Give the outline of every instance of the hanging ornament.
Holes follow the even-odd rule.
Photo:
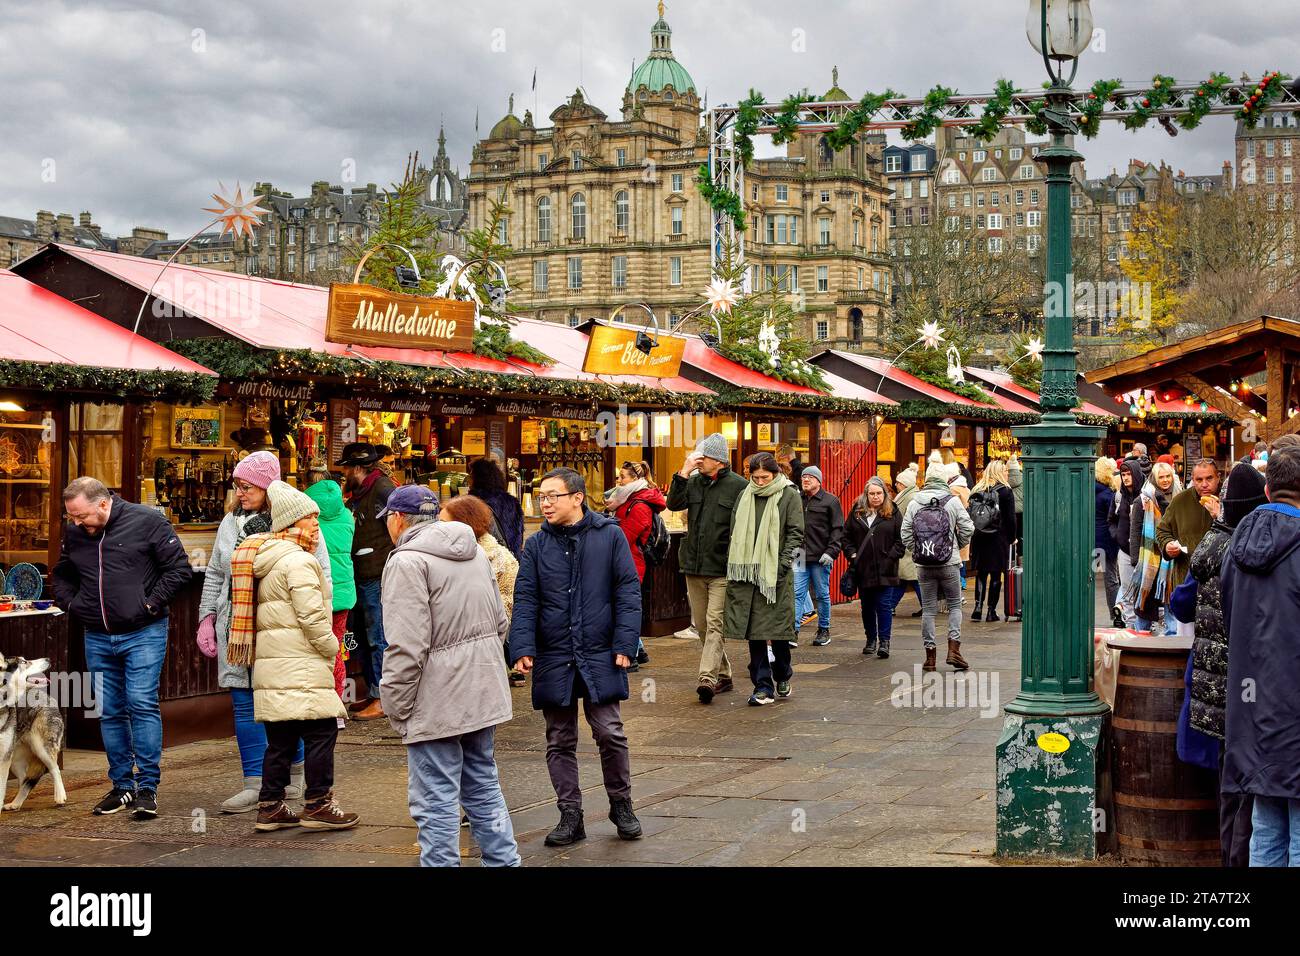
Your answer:
[[[922,325],[920,332],[920,341],[926,348],[933,349],[937,349],[940,342],[944,341],[943,329],[939,325],[937,321],[930,321]]]
[[[1041,339],[1035,338],[1028,341],[1026,354],[1034,360],[1041,362],[1045,346]]]
[[[708,303],[711,314],[729,314],[738,302],[738,294],[731,279],[724,280],[715,278],[702,293]]]
[[[261,196],[255,195],[246,200],[243,196],[239,182],[233,199],[225,199],[226,189],[223,183],[219,183],[220,193],[211,194],[217,204],[216,208],[204,208],[203,211],[216,214],[216,222],[221,225],[220,236],[230,231],[237,239],[246,232],[251,236],[253,232],[253,227],[259,224],[262,216],[270,212],[260,206]]]

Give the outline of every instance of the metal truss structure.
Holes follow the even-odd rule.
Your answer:
[[[724,105],[708,110],[709,151],[708,164],[714,185],[744,198],[744,169],[735,146],[733,125],[740,108]],[[833,129],[860,105],[857,101],[813,102],[800,105],[798,123],[800,132],[823,132]],[[859,132],[904,129],[924,107],[926,102],[920,97],[885,100]],[[942,127],[966,127],[978,121],[992,94],[953,95],[939,112]],[[744,260],[744,235],[729,217],[714,211],[710,266],[716,268],[726,245],[735,243],[740,259]],[[1149,111],[1149,116],[1173,135],[1178,131],[1171,121],[1187,112],[1185,101],[1202,86],[1194,83],[1169,87],[1170,99],[1165,107]],[[1150,93],[1140,86],[1117,89],[1104,104],[1100,120],[1121,121],[1138,114],[1131,105]],[[1046,89],[1015,94],[1001,126],[1022,125],[1038,116]],[[1233,115],[1258,84],[1257,80],[1244,79],[1223,88],[1224,101],[1211,104],[1207,115]],[[1300,112],[1300,87],[1293,85],[1284,87],[1279,98],[1260,112]],[[784,107],[778,103],[766,103],[756,107],[760,117],[757,135],[770,134],[777,130],[776,118]],[[1088,89],[1070,90],[1069,117],[1075,124],[1084,116],[1083,105],[1089,98]],[[750,291],[747,272],[743,291]]]

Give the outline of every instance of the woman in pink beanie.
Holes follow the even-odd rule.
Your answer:
[[[231,558],[239,544],[248,536],[271,532],[270,503],[265,489],[280,478],[280,459],[272,452],[256,451],[241,459],[232,473],[237,505],[222,521],[205,571],[205,582],[199,609],[200,624],[195,638],[203,655],[217,659],[218,685],[231,691],[237,741],[243,767],[243,788],[220,807],[226,814],[256,811],[261,782],[263,758],[267,747],[265,729],[254,720],[250,668],[228,664],[226,650],[230,632],[231,581]],[[301,799],[304,783],[304,756],[301,743],[292,765],[288,799]],[[332,586],[329,557],[323,538],[317,542],[314,554],[324,573],[327,602],[331,600]]]

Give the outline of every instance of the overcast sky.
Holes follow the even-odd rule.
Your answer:
[[[507,96],[516,93],[516,114],[533,108],[539,124],[580,82],[594,103],[616,119],[633,62],[645,59],[656,11],[650,0],[556,0],[552,2],[369,0],[314,0],[310,3],[229,0],[183,3],[0,0],[0,214],[33,219],[37,208],[75,214],[87,208],[111,235],[145,224],[185,236],[206,221],[200,210],[218,183],[268,181],[301,195],[315,179],[343,182],[351,162],[356,184],[392,182],[410,150],[433,155],[439,122],[445,118],[449,154],[467,173],[477,111],[483,135],[506,112]],[[752,86],[775,100],[806,86],[819,95],[829,87],[832,64],[840,67],[840,85],[853,96],[886,87],[917,96],[939,82],[965,92],[984,92],[1002,75],[1027,88],[1042,83],[1044,67],[1024,36],[1025,0],[718,0],[668,3],[674,51],[712,105],[737,102]],[[1191,82],[1218,68],[1233,76],[1273,69],[1300,73],[1300,5],[1291,0],[1226,3],[1221,0],[1092,0],[1097,26],[1105,30],[1105,51],[1085,53],[1076,86],[1107,76],[1147,82],[1156,70]],[[1108,123],[1100,138],[1083,144],[1089,175],[1101,175],[1137,156],[1195,173],[1215,173],[1234,153],[1232,120],[1218,117],[1172,140],[1159,126],[1133,134]]]

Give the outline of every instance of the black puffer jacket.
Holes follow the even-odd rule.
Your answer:
[[[869,588],[898,586],[900,582],[898,575],[899,562],[905,551],[901,539],[902,515],[895,509],[889,518],[879,517],[869,526],[864,513],[852,513],[846,525],[846,554],[852,565],[860,591]]]
[[[65,525],[60,556],[51,577],[58,606],[76,617],[87,631],[109,634],[125,634],[167,618],[170,602],[192,576],[190,561],[169,521],[153,508],[128,502],[112,494],[110,516],[103,529],[94,535],[70,522]]]
[[[1221,521],[1215,521],[1190,558],[1190,573],[1197,582],[1197,596],[1190,712],[1190,723],[1193,728],[1220,740],[1224,738],[1226,695],[1228,668],[1228,637],[1223,622],[1220,578],[1223,558],[1232,540],[1232,529]]]

